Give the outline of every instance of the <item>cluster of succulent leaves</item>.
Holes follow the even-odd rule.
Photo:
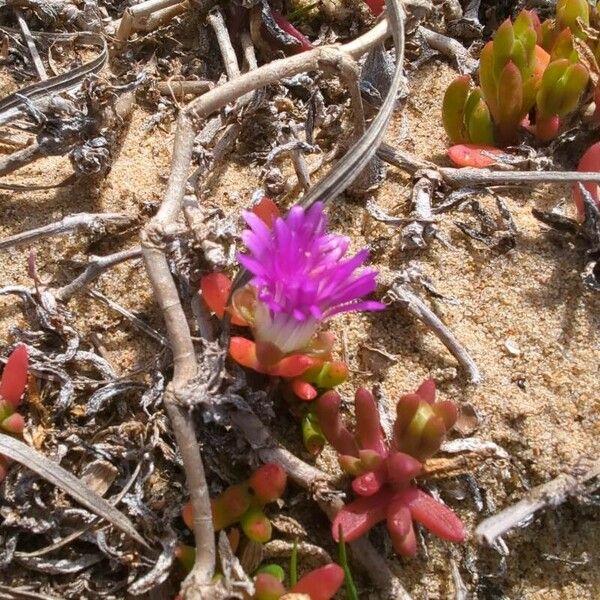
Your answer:
[[[281,498],[285,490],[287,482],[287,476],[283,468],[278,464],[267,463],[258,468],[246,481],[229,486],[218,496],[211,499],[211,506],[214,528],[216,532],[238,524],[247,538],[258,543],[266,543],[271,539],[272,529],[270,522],[264,511],[265,505],[276,501]],[[191,529],[193,525],[193,516],[192,507],[189,502],[183,507],[182,516],[187,526]],[[234,539],[238,537],[234,532]]]
[[[423,462],[437,452],[447,432],[455,423],[458,413],[456,405],[449,401],[435,402],[436,389],[433,380],[428,379],[413,393],[402,396],[398,402],[392,438],[388,441],[384,435],[376,402],[372,394],[364,388],[359,388],[355,395],[355,432],[351,433],[344,424],[340,415],[341,397],[334,391],[327,392],[318,399],[316,411],[325,436],[338,453],[341,468],[353,477],[352,488],[358,498],[341,509],[332,522],[332,536],[338,541],[343,534],[344,539],[350,542],[364,535],[377,523],[385,521],[395,550],[400,555],[413,556],[417,549],[413,520],[420,523],[440,538],[459,543],[465,539],[465,530],[459,518],[447,507],[417,487],[414,479],[422,472]]]
[[[587,33],[589,26],[599,21],[597,9],[589,6],[586,0],[558,0],[556,10],[556,18],[541,23],[535,11],[522,10],[513,23],[509,18],[498,28],[493,40],[487,43],[481,53],[478,74],[479,86],[475,86],[469,76],[461,76],[452,82],[446,92],[443,103],[443,123],[452,144],[475,144],[487,146],[504,146],[518,141],[521,127],[525,127],[541,141],[548,141],[557,136],[563,126],[579,107],[585,95],[590,78],[588,53],[598,52],[598,45]]]
[[[16,411],[20,404],[27,383],[28,369],[28,355],[26,346],[20,345],[10,355],[5,366],[0,383],[0,431],[12,435],[22,434],[25,424],[23,416]],[[5,478],[8,459],[0,454],[0,481]]]

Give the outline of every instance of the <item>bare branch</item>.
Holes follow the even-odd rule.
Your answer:
[[[215,7],[209,13],[207,17],[207,21],[211,26],[216,36],[227,76],[230,80],[240,76],[240,71],[237,59],[222,12],[219,7]]]
[[[388,294],[391,299],[399,302],[414,316],[420,320],[429,327],[457,360],[467,373],[470,381],[475,384],[481,383],[481,376],[478,367],[468,353],[461,345],[453,334],[435,313],[410,289],[406,283],[396,282],[391,287]]]
[[[129,224],[133,218],[124,213],[79,213],[67,216],[60,221],[14,235],[0,241],[0,251],[13,246],[31,242],[40,238],[68,234],[80,229],[85,229],[89,231],[103,231],[107,226],[111,225],[120,226]]]
[[[56,299],[63,302],[67,302],[84,288],[108,269],[120,263],[142,257],[142,252],[140,247],[124,251],[101,257],[96,257],[92,256],[90,262],[83,272],[75,280],[59,289],[55,293]]]
[[[600,488],[600,458],[579,464],[569,472],[563,473],[551,481],[532,489],[522,500],[481,522],[475,530],[475,536],[479,543],[486,543],[492,545],[499,537],[528,519],[541,509],[558,506],[569,498],[588,494]]]

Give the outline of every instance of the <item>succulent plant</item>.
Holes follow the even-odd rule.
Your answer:
[[[560,3],[556,19],[541,23],[534,11],[522,10],[513,23],[509,18],[500,25],[492,41],[487,43],[481,52],[478,76],[480,87],[475,87],[469,76],[460,76],[452,82],[445,93],[442,110],[443,124],[452,144],[456,146],[470,145],[503,146],[517,142],[520,129],[524,126],[541,141],[548,141],[558,134],[565,119],[577,110],[588,84],[589,76],[588,69],[581,63],[572,36],[586,36],[581,26],[589,22],[589,15],[578,0]],[[450,157],[461,159],[460,166],[481,166],[481,156],[471,152],[474,163],[464,163],[470,157],[456,150]]]
[[[354,477],[352,487],[358,498],[340,510],[332,522],[332,536],[339,541],[341,533],[346,541],[353,541],[366,533],[377,523],[385,520],[395,551],[408,557],[416,553],[416,540],[412,522],[418,521],[441,538],[456,542],[464,541],[465,531],[460,519],[448,508],[417,487],[413,480],[422,470],[422,462],[437,452],[445,435],[457,419],[457,407],[451,402],[435,402],[435,383],[428,379],[414,393],[401,396],[397,406],[397,415],[391,440],[385,440],[375,400],[370,392],[363,388],[358,389],[355,395],[356,430],[353,435],[343,424],[340,414],[340,396],[331,390],[320,397],[317,404],[317,412],[322,429],[327,439],[339,454],[339,463],[343,470]]]
[[[279,499],[284,493],[288,477],[282,467],[276,464],[265,464],[256,470],[247,481],[230,486],[221,494],[211,500],[213,523],[216,532],[238,523],[244,533],[250,540],[261,543],[266,543],[271,537],[272,527],[263,510],[264,506]],[[191,504],[187,503],[183,508],[182,515],[186,525],[192,529],[193,515]]]

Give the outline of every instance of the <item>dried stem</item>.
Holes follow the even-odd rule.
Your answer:
[[[187,95],[201,95],[214,88],[215,84],[211,81],[207,80],[178,80],[174,81],[170,80],[166,81],[157,82],[156,87],[159,92],[164,95],[169,95],[178,100],[182,100]]]
[[[478,61],[471,56],[462,44],[453,38],[449,37],[426,28],[422,26],[418,26],[418,31],[423,37],[430,47],[451,58],[456,62],[459,71],[463,74],[468,74],[472,73],[477,69]]]
[[[487,169],[465,168],[456,169],[452,168],[437,168],[445,183],[453,187],[458,188],[465,186],[515,185],[534,185],[548,183],[556,183],[563,184],[579,182],[591,182],[600,183],[600,173],[596,172],[561,171],[492,171]]]
[[[0,159],[0,176],[6,175],[22,167],[47,155],[45,148],[36,142],[34,142],[28,146],[9,155]]]
[[[410,313],[428,326],[437,336],[459,363],[467,373],[470,381],[475,384],[480,383],[481,377],[478,367],[468,353],[461,345],[453,334],[435,313],[410,289],[406,283],[394,283],[389,290],[388,295],[392,300],[400,302]]]
[[[383,143],[376,154],[386,162],[409,173],[414,174],[420,170],[436,171],[446,185],[455,188],[500,185],[537,185],[549,183],[565,184],[580,182],[589,182],[600,183],[600,173],[596,172],[562,171],[532,171],[510,170],[495,171],[490,169],[478,168],[462,168],[440,167],[433,163],[396,149],[389,145]]]
[[[225,69],[228,79],[234,79],[240,75],[240,71],[237,59],[222,12],[219,7],[215,7],[209,13],[207,17],[207,21],[211,26],[216,36]]]
[[[97,278],[108,269],[123,262],[141,257],[142,253],[140,247],[116,253],[106,256],[98,257],[92,256],[91,260],[83,272],[75,280],[59,289],[54,294],[56,299],[63,302],[67,302],[75,295]]]
[[[48,76],[36,46],[32,35],[20,9],[16,8],[14,10],[18,23],[30,53],[34,67],[38,76],[41,81],[47,80]]]
[[[480,523],[475,531],[475,536],[480,543],[486,542],[491,545],[501,536],[533,515],[539,510],[548,507],[556,507],[571,497],[582,496],[600,488],[600,459],[595,459],[578,465],[569,472],[563,473],[551,481],[532,489],[522,500]]]
[[[116,22],[116,29],[115,37],[117,41],[122,42],[126,41],[131,34],[136,31],[150,31],[160,24],[164,23],[178,14],[186,10],[186,3],[179,0],[147,0],[125,10],[121,19]],[[159,15],[157,19],[155,15]]]
[[[103,231],[109,225],[121,226],[129,224],[133,219],[125,213],[78,213],[64,218],[60,221],[14,235],[0,241],[0,250],[26,243],[28,243],[40,238],[52,236],[69,234],[76,230],[83,229],[94,232],[99,231]]]

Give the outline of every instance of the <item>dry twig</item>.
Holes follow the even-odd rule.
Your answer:
[[[104,231],[108,225],[121,226],[129,224],[132,220],[130,216],[124,213],[79,213],[65,217],[60,221],[14,235],[0,241],[0,250],[26,243],[45,237],[68,234],[80,229],[85,229],[92,232]]]
[[[67,302],[84,288],[108,269],[123,262],[141,257],[142,253],[140,248],[133,249],[115,253],[107,256],[98,257],[92,256],[90,261],[84,271],[75,279],[70,283],[57,290],[54,295],[58,301]]]
[[[530,490],[524,499],[479,523],[475,531],[475,537],[481,543],[493,545],[498,538],[513,528],[526,521],[541,509],[560,505],[570,497],[575,497],[590,493],[600,488],[600,459],[595,459],[578,465],[569,472],[563,473],[551,481]]]
[[[474,361],[453,334],[435,313],[411,290],[405,282],[400,281],[392,284],[388,294],[391,300],[399,302],[414,316],[423,322],[432,330],[451,353],[467,373],[471,383],[478,384],[481,380],[481,376],[478,368]]]

